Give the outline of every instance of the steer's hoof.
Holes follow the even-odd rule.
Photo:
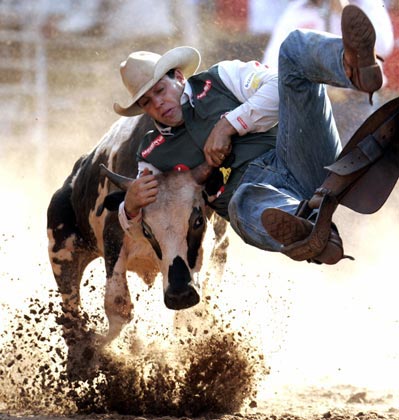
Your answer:
[[[198,304],[200,300],[200,295],[196,289],[193,285],[188,284],[183,288],[173,288],[169,284],[164,294],[164,303],[168,309],[176,310],[180,310],[189,308],[194,306]]]

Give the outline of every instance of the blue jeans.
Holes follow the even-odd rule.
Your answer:
[[[327,172],[324,167],[335,161],[341,150],[341,145],[325,84],[341,87],[353,87],[343,68],[343,46],[341,38],[325,33],[303,30],[296,30],[289,35],[281,46],[279,57],[279,125],[276,148],[252,161],[245,172],[229,204],[229,215],[231,226],[246,243],[267,251],[280,251],[281,245],[268,235],[261,222],[262,212],[267,208],[278,208],[292,214],[296,211],[299,202],[303,199],[309,199],[325,179]]]

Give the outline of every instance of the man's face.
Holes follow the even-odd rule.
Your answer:
[[[143,110],[148,115],[155,120],[167,126],[174,127],[181,125],[184,121],[183,118],[182,107],[180,102],[184,87],[185,80],[183,75],[180,70],[176,69],[175,72],[175,79],[165,76],[138,100],[138,104]]]

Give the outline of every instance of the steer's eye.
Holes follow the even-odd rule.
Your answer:
[[[143,231],[144,236],[149,239],[153,238],[152,237],[152,233],[143,225],[142,229]]]
[[[193,227],[194,229],[198,229],[200,227],[204,224],[204,219],[202,215],[198,216],[194,222]]]
[[[156,238],[152,232],[150,226],[146,224],[144,220],[142,220],[142,230],[143,234],[149,242],[153,248],[157,255],[160,260],[162,260],[162,252],[159,244]]]
[[[205,221],[202,211],[199,207],[195,207],[192,211],[189,221],[189,228],[187,232],[187,246],[188,244],[187,258],[190,268],[194,268],[196,264],[197,258],[199,254],[202,240],[205,229]]]

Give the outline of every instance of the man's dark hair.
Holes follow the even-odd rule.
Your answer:
[[[167,75],[170,79],[174,79],[175,77],[175,69],[173,69],[169,70],[166,74],[166,77]]]

